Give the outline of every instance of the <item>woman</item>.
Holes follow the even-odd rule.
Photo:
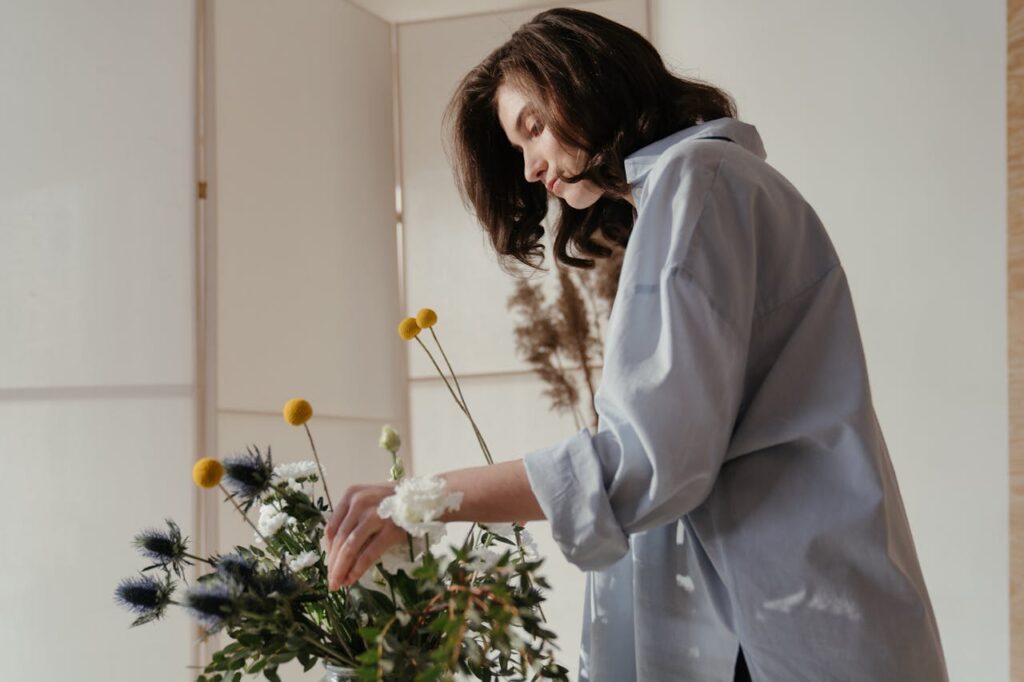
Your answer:
[[[579,679],[610,682],[678,680],[868,680],[936,682],[947,679],[939,635],[886,447],[872,405],[860,337],[845,273],[822,224],[794,187],[768,164],[757,129],[738,120],[731,97],[712,86],[671,75],[654,48],[638,33],[592,13],[559,8],[539,14],[465,77],[450,106],[457,177],[462,190],[497,252],[508,260],[537,265],[549,195],[557,197],[561,208],[554,231],[555,256],[568,266],[587,267],[610,254],[609,243],[626,247],[618,293],[608,325],[602,382],[595,399],[601,425],[596,435],[585,430],[519,460],[445,474],[449,486],[464,493],[463,507],[448,520],[501,521],[547,519],[565,557],[588,573]],[[354,582],[402,533],[374,512],[391,487],[382,485],[350,488],[328,526],[332,587]]]

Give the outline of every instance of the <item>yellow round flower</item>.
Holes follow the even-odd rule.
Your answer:
[[[422,308],[417,314],[416,321],[420,328],[425,329],[432,327],[437,322],[438,317],[435,311],[429,308]]]
[[[409,341],[416,337],[422,329],[418,324],[416,318],[409,317],[402,320],[398,328],[399,334],[404,340]]]
[[[309,402],[305,400],[296,398],[288,401],[283,408],[283,416],[286,422],[294,426],[299,426],[305,424],[313,415],[313,411]]]
[[[220,461],[216,459],[207,457],[201,459],[195,463],[192,472],[192,476],[196,485],[203,488],[212,488],[218,485],[224,473],[224,468]]]

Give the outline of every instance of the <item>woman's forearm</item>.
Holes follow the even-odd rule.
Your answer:
[[[454,470],[439,475],[447,481],[447,489],[453,492],[458,491],[464,493],[460,510],[444,514],[443,521],[504,522],[545,520],[545,516],[530,486],[522,459],[492,465]]]

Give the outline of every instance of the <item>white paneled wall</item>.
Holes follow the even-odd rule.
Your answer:
[[[186,680],[192,630],[176,611],[166,621],[130,630],[132,616],[112,603],[115,584],[147,565],[129,544],[134,534],[171,516],[190,535],[193,524],[190,468],[195,453],[193,255],[195,180],[193,169],[194,16],[192,2],[127,4],[108,0],[87,3],[10,1],[0,4],[0,125],[4,131],[0,168],[0,458],[5,486],[0,497],[0,655],[3,679],[48,682],[71,678],[117,680]]]
[[[173,518],[188,535],[192,526],[190,473],[194,443],[192,396],[164,398],[142,394],[94,398],[83,392],[79,397],[0,401],[0,429],[4,467],[8,484],[0,498],[0,540],[4,557],[0,575],[0,649],[5,661],[4,679],[58,682],[73,674],[82,678],[130,682],[140,678],[182,682],[192,678],[187,668],[192,631],[186,616],[173,606],[165,620],[129,630],[134,615],[114,604],[112,597],[116,583],[149,565],[129,544],[136,533],[147,527],[163,528],[163,518]]]
[[[759,127],[770,162],[793,182],[821,215],[848,273],[862,331],[875,403],[899,481],[939,624],[952,680],[1007,680],[1008,674],[1006,295],[1005,2],[935,3],[926,1],[837,3],[791,0],[769,3],[693,0],[652,0],[652,38],[664,57],[678,68],[721,85],[737,98],[741,118]]]
[[[288,398],[305,397],[316,413],[310,425],[335,501],[350,483],[383,480],[391,459],[376,446],[381,426],[388,422],[405,433],[406,411],[404,349],[395,329],[400,318],[396,230],[390,25],[362,9],[340,0],[314,0],[297,5],[273,0],[218,0],[214,6],[215,174],[210,183],[215,200],[216,257],[211,280],[216,282],[217,450],[222,457],[245,450],[245,445],[272,446],[275,462],[312,459],[304,429],[287,426],[280,412]],[[219,505],[220,548],[252,543],[253,534],[230,505]],[[316,670],[304,675],[294,664],[282,670],[284,679],[320,679]]]
[[[552,414],[547,400],[541,394],[545,386],[515,354],[513,330],[516,320],[505,307],[516,281],[501,271],[482,230],[467,213],[459,199],[441,141],[441,117],[451,95],[463,75],[542,8],[533,9],[398,25],[399,85],[401,108],[403,215],[405,229],[406,295],[410,313],[423,306],[435,308],[440,315],[437,332],[455,369],[463,378],[461,383],[468,403],[497,461],[514,459],[576,432],[572,417]],[[469,427],[418,344],[409,344],[411,445],[416,473],[429,473],[482,464],[481,454]],[[559,660],[576,674],[583,601],[583,573],[566,562],[552,541],[546,523],[529,524],[548,560],[546,573],[553,587],[545,611],[563,649]],[[646,4],[641,0],[611,0],[580,5],[646,33]]]

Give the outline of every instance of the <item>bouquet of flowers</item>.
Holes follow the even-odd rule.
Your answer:
[[[481,679],[566,679],[567,670],[554,661],[555,635],[544,626],[542,590],[549,586],[537,572],[542,563],[527,532],[520,524],[473,524],[462,542],[443,548],[438,543],[446,532],[440,516],[461,504],[461,493],[446,492],[444,480],[436,477],[406,477],[398,432],[385,425],[378,444],[391,454],[394,494],[380,502],[378,514],[406,530],[406,543],[393,547],[352,586],[331,592],[322,544],[327,516],[334,509],[309,425],[313,412],[307,400],[293,399],[282,410],[287,423],[306,429],[314,460],[274,465],[269,446],[265,454],[252,445],[243,453],[223,459],[203,458],[193,468],[194,483],[204,488],[219,488],[255,533],[252,546],[237,546],[230,553],[201,558],[188,552],[188,541],[171,519],[164,529],[144,530],[133,542],[150,564],[139,575],[123,580],[115,589],[115,600],[137,614],[133,626],[159,619],[170,605],[182,606],[201,623],[205,636],[224,631],[232,641],[215,653],[198,682],[238,681],[245,674],[261,674],[268,680],[279,680],[278,666],[297,659],[307,671],[320,661],[328,668],[327,680],[450,680],[457,672]],[[405,340],[417,340],[430,357],[474,431],[487,462],[493,462],[433,328],[438,316],[425,308],[399,325],[399,333]],[[446,376],[418,334],[429,328],[451,376]],[[186,568],[199,563],[209,569],[190,584]],[[248,516],[255,508],[256,522]]]

